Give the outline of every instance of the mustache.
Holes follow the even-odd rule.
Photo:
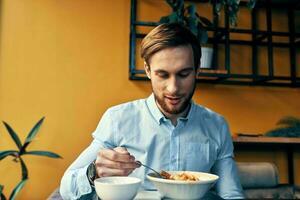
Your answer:
[[[181,98],[185,95],[177,94],[165,94],[164,97],[171,98],[175,98],[173,99],[177,98]]]

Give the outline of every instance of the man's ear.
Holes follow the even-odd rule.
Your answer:
[[[150,70],[150,68],[146,62],[144,60],[144,67],[146,74],[149,79],[151,79]]]

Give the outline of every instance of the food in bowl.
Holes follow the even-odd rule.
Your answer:
[[[160,173],[160,175],[164,178],[172,180],[176,180],[193,181],[199,181],[199,178],[196,176],[192,174],[185,172],[177,174],[170,174],[167,172],[162,170]]]
[[[175,174],[170,176],[170,179],[174,180],[178,180],[191,181],[199,181],[199,178],[196,176],[192,174],[186,173],[182,173],[178,174]]]
[[[216,182],[219,177],[213,174],[200,172],[190,171],[167,171],[170,175],[170,177],[182,174],[188,174],[198,178],[198,180],[189,181],[187,180],[176,180],[172,179],[160,178],[154,173],[147,174],[147,177],[154,185],[163,198],[164,197],[175,199],[199,199],[203,197]]]
[[[170,179],[171,176],[172,175],[167,172],[162,170],[163,171],[159,171],[161,172],[159,173],[161,177],[165,178],[166,179]]]
[[[95,179],[94,183],[95,185],[95,189],[98,196],[101,200],[132,200],[136,195],[140,186],[141,182],[142,181],[138,178],[133,177],[117,176],[113,176],[109,177],[103,177]]]

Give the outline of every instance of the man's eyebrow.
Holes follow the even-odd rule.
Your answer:
[[[176,73],[186,72],[184,71],[190,71],[194,70],[194,67],[188,67],[183,69],[182,69]],[[154,72],[159,73],[168,73],[168,72],[162,69],[157,69],[155,70],[154,71]]]
[[[194,67],[189,67],[185,68],[179,71],[178,73],[190,71],[193,71],[194,69]]]
[[[169,73],[167,71],[160,69],[158,69],[153,71],[156,73]]]

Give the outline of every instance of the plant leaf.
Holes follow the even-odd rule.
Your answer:
[[[22,179],[14,189],[11,194],[9,198],[9,200],[14,200],[18,193],[24,186],[26,182],[28,179]]]
[[[0,193],[1,195],[4,187],[3,185],[0,185]]]
[[[45,117],[42,117],[35,125],[29,133],[21,150],[21,155],[26,149],[26,148],[29,144],[34,138],[38,132],[39,129],[43,122]]]
[[[288,117],[284,117],[277,122],[277,125],[283,125],[289,127],[295,127],[300,126],[300,119],[297,118],[292,116],[286,116]]]
[[[6,200],[6,198],[2,192],[0,195],[1,200]]]
[[[212,27],[213,25],[211,21],[210,23],[210,20],[202,16],[200,16],[197,14],[196,14],[199,19],[205,26]]]
[[[266,136],[277,137],[300,137],[300,127],[285,127],[281,128],[277,128],[269,131],[265,133]]]
[[[249,9],[253,9],[255,7],[256,1],[257,0],[249,0],[248,4],[247,2],[247,6]]]
[[[196,8],[194,4],[189,5],[186,9],[188,14],[185,21],[187,22],[187,25],[189,29],[190,29],[192,33],[197,36],[198,34],[198,29],[197,29],[199,21],[198,20],[196,13]]]
[[[0,185],[0,199],[2,200],[6,200],[6,198],[3,193],[4,186],[2,185]]]
[[[6,198],[3,193],[4,186],[2,185],[0,185],[0,199],[2,200],[6,200]]]
[[[214,9],[214,14],[218,16],[219,16],[221,11],[222,5],[221,3],[216,3]]]
[[[23,154],[37,155],[40,156],[44,156],[54,158],[62,158],[61,156],[55,153],[47,151],[28,151]]]
[[[200,44],[204,44],[207,43],[208,39],[208,35],[206,30],[205,30],[200,27],[198,27],[198,39],[200,43]]]
[[[22,172],[22,179],[28,179],[28,170],[25,164],[25,163],[21,157],[19,158],[20,160]]]
[[[169,23],[169,16],[165,16],[161,17],[159,22],[162,23]]]
[[[179,23],[181,20],[177,14],[176,12],[172,12],[170,15],[161,17],[159,22],[162,23]]]
[[[166,0],[166,1],[172,9],[174,11],[182,9],[184,6],[184,0]]]
[[[20,151],[22,147],[22,144],[18,136],[14,130],[10,127],[10,125],[3,121],[4,124],[7,130],[17,146]]]
[[[0,151],[0,160],[4,159],[5,157],[10,156],[16,157],[16,156],[18,153],[18,151],[12,150],[7,150],[5,151]]]
[[[169,23],[176,23],[180,21],[179,17],[176,12],[174,12],[170,15],[169,16]]]
[[[198,30],[197,26],[198,28],[198,23],[194,23],[197,22],[191,18],[193,17],[188,17],[186,21],[187,21],[187,26],[192,33],[196,36],[198,35]]]

